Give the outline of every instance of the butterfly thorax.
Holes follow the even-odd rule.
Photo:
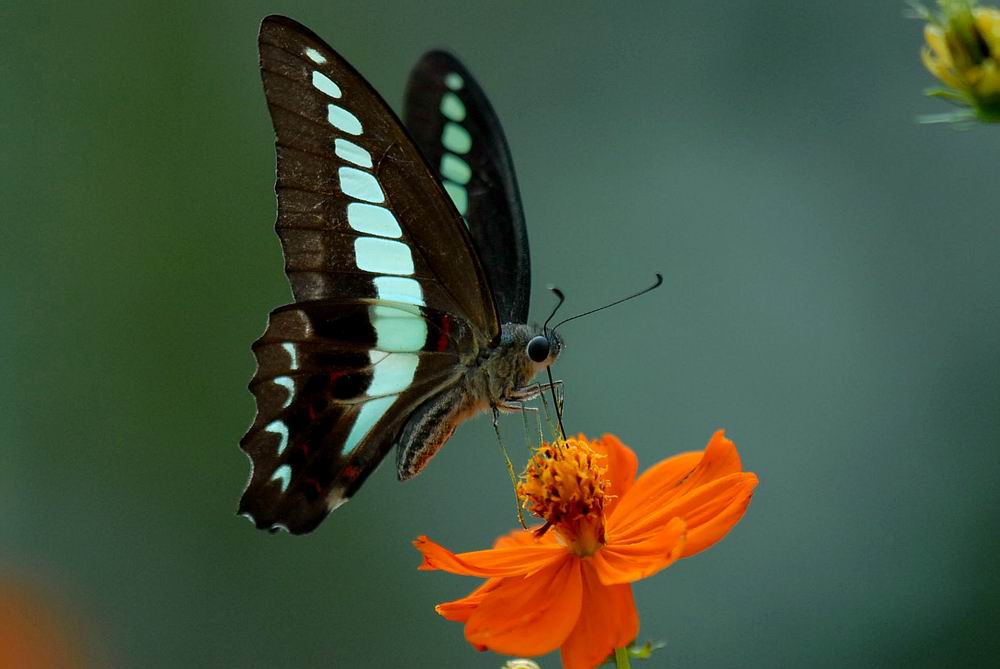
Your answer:
[[[548,335],[552,341],[548,358],[540,363],[534,362],[527,354],[526,349],[529,341],[543,330],[539,326],[508,323],[502,326],[499,342],[495,347],[485,349],[481,354],[476,366],[469,368],[464,383],[470,410],[476,412],[502,405],[513,399],[514,391],[528,386],[536,375],[555,361],[562,349],[561,338],[553,334]]]
[[[563,348],[559,335],[549,334],[551,344],[548,358],[541,362],[534,362],[526,352],[528,342],[542,331],[540,327],[521,324],[504,324],[497,345],[484,349],[475,363],[469,366],[461,381],[453,387],[425,401],[413,414],[404,427],[398,440],[397,473],[401,480],[411,478],[425,467],[462,421],[482,412],[513,409],[537,373],[542,371],[556,360]]]

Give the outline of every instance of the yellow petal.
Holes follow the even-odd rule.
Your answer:
[[[1000,56],[1000,10],[993,8],[987,8],[981,7],[973,10],[975,26],[989,46],[991,53],[995,58]]]
[[[980,78],[976,85],[976,92],[979,96],[986,97],[1000,94],[1000,68],[995,60],[991,59],[984,62],[980,69]]]
[[[939,60],[932,56],[930,50],[926,48],[922,50],[921,55],[925,67],[936,77],[945,84],[950,87],[960,90],[965,90],[967,87],[965,83],[955,75],[950,66],[944,64]]]
[[[945,33],[940,27],[929,24],[925,26],[924,33],[925,39],[928,45],[934,53],[935,58],[949,66],[951,63],[951,55],[946,43]]]

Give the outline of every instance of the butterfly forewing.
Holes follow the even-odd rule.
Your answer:
[[[407,89],[404,118],[408,129],[430,165],[437,173],[457,209],[466,219],[476,250],[488,277],[502,322],[523,323],[527,321],[530,295],[530,263],[527,234],[518,188],[508,146],[496,114],[476,80],[454,56],[440,51],[432,51],[423,56],[411,73]]]
[[[239,508],[260,527],[283,528],[297,533],[310,531],[335,507],[348,498],[386,455],[406,418],[426,399],[455,383],[483,349],[499,337],[500,328],[489,284],[461,216],[391,110],[352,68],[311,31],[284,17],[269,17],[262,23],[259,42],[263,83],[276,134],[278,217],[276,227],[285,255],[286,270],[296,303],[272,311],[266,333],[253,345],[258,367],[250,386],[258,404],[257,418],[240,445],[253,461],[253,471]]]
[[[296,301],[311,300],[347,295],[363,295],[372,289],[372,273],[411,277],[432,294],[423,299],[429,305],[458,313],[492,339],[500,331],[489,286],[458,213],[390,108],[356,71],[311,31],[285,17],[269,17],[262,22],[259,40],[262,79],[276,134],[278,215],[276,227],[285,251],[286,269]]]

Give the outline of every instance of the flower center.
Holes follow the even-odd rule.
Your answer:
[[[600,548],[604,541],[604,505],[609,484],[603,475],[607,470],[597,462],[604,456],[593,451],[586,442],[574,438],[542,444],[531,458],[516,490],[526,509],[546,521],[546,527],[554,527],[578,557],[591,555]]]

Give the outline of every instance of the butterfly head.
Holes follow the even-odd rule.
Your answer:
[[[497,372],[502,378],[512,373],[516,388],[525,385],[537,374],[553,364],[562,351],[563,343],[561,336],[536,325],[520,324],[504,324],[500,345],[493,354],[501,357],[510,365],[508,373]]]
[[[558,358],[562,348],[562,342],[560,337],[554,332],[549,332],[544,334],[537,334],[529,339],[525,348],[525,353],[530,360],[541,369],[550,365]]]
[[[524,347],[524,353],[533,366],[535,372],[541,371],[553,364],[560,354],[563,346],[561,337],[556,333],[550,330],[544,331],[530,335]]]

